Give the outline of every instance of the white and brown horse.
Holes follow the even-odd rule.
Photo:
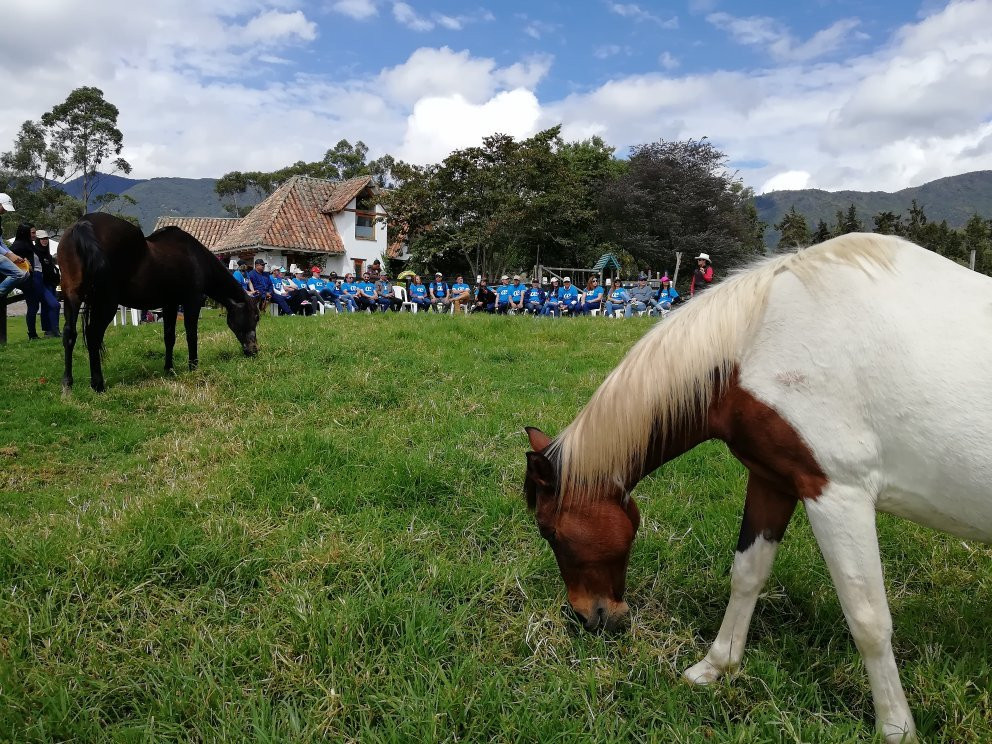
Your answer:
[[[876,510],[896,515],[969,539],[992,542],[992,397],[983,394],[992,360],[992,281],[899,238],[851,233],[795,254],[773,258],[713,288],[646,334],[607,378],[578,417],[555,439],[531,428],[525,491],[541,532],[554,550],[572,606],[588,630],[613,625],[629,611],[623,599],[628,558],[640,516],[629,491],[648,473],[707,439],[721,439],[749,471],[741,530],[732,570],[731,595],[721,629],[705,658],[684,672],[689,681],[707,685],[740,665],[753,610],[797,502],[802,502],[835,584],[849,627],[866,664],[875,703],[877,727],[890,742],[915,740],[915,726],[898,676],[875,525]],[[620,411],[628,426],[606,430],[599,423]],[[920,306],[920,286],[941,303],[928,309]]]

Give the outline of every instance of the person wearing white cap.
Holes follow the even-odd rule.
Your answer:
[[[430,302],[432,306],[436,311],[441,312],[445,311],[450,306],[451,300],[451,292],[448,283],[444,281],[442,272],[436,272],[434,280],[429,286],[429,292]]]
[[[578,289],[572,285],[570,276],[563,277],[563,284],[562,288],[558,290],[558,294],[560,302],[560,310],[568,312],[573,315],[579,314],[580,298],[580,293]]]
[[[690,297],[694,296],[695,292],[701,291],[713,282],[714,272],[708,253],[701,253],[696,257],[697,267],[693,274],[690,285]]]
[[[13,289],[23,284],[28,278],[29,274],[18,267],[11,258],[13,255],[8,246],[3,242],[2,235],[0,235],[0,300],[4,299]],[[15,211],[11,198],[5,193],[0,193],[0,213]]]
[[[493,289],[496,295],[496,304],[495,308],[497,314],[506,314],[510,307],[511,288],[509,284],[509,277],[505,274],[500,277],[500,284]]]

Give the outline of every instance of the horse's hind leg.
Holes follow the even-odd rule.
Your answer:
[[[796,505],[796,498],[782,494],[752,473],[748,481],[744,513],[731,576],[731,596],[717,637],[703,660],[686,670],[684,676],[694,684],[707,684],[719,679],[724,673],[738,669],[742,659],[748,630],[758,597],[768,578],[776,552]]]
[[[117,304],[115,303],[95,306],[89,310],[90,316],[86,332],[86,341],[90,360],[91,386],[96,392],[103,392],[105,388],[105,383],[102,371],[102,359],[103,343],[105,332],[117,310]]]
[[[174,367],[173,362],[173,358],[176,335],[176,329],[177,315],[178,309],[176,305],[164,306],[162,315],[165,350],[165,372],[172,372]]]
[[[873,494],[859,488],[842,486],[830,483],[817,499],[805,502],[806,510],[816,538],[826,561],[852,635],[861,654],[870,680],[876,714],[876,727],[890,743],[915,741],[915,725],[901,685],[891,643],[892,623],[886,597],[876,531],[876,518]]]
[[[64,373],[62,381],[63,389],[67,391],[73,386],[73,377],[72,372],[74,347],[77,339],[77,322],[80,306],[79,301],[66,296],[64,306],[65,318],[63,331],[64,363]]]
[[[188,363],[190,371],[195,370],[198,366],[198,319],[202,305],[199,302],[184,304],[184,327],[187,339],[188,353]]]

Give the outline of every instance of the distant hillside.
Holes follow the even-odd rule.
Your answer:
[[[873,216],[879,212],[890,211],[905,216],[914,198],[923,209],[929,221],[938,221],[946,219],[950,227],[959,228],[975,213],[992,219],[992,171],[977,171],[936,180],[920,186],[904,189],[893,193],[849,191],[830,192],[814,189],[770,192],[754,198],[759,217],[769,225],[765,233],[765,244],[772,247],[778,243],[779,233],[771,227],[780,221],[794,204],[797,211],[805,216],[812,232],[821,218],[830,226],[835,223],[837,210],[846,211],[853,202],[866,229],[871,229]]]
[[[138,184],[142,183],[143,179],[132,179],[114,175],[98,173],[96,182],[91,193],[91,198],[108,193],[120,194]],[[82,176],[62,184],[61,189],[76,199],[82,198]]]
[[[153,178],[135,185],[121,193],[137,200],[135,205],[115,203],[108,209],[136,216],[146,234],[152,231],[157,218],[161,216],[231,216],[224,209],[214,189],[217,179],[206,178],[198,179],[176,178]]]

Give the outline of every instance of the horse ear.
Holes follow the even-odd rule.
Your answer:
[[[543,454],[536,452],[527,452],[527,479],[544,488],[552,488],[556,481],[556,476],[553,465]]]
[[[551,444],[551,438],[538,428],[534,427],[525,427],[525,430],[529,437],[531,448],[536,452],[541,452]]]

